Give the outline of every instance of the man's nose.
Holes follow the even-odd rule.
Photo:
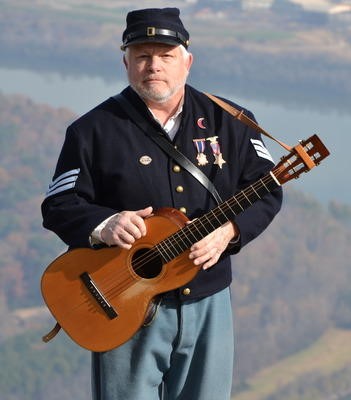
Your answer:
[[[156,71],[160,69],[160,61],[159,57],[153,56],[151,56],[148,61],[148,69],[151,71]]]

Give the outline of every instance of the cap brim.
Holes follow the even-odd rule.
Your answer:
[[[121,45],[121,50],[125,50],[128,47],[135,44],[156,43],[164,44],[172,46],[177,46],[182,45],[182,43],[173,38],[158,36],[154,36],[152,37],[143,37],[134,39],[126,43]]]

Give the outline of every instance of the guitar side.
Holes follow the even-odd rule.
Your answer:
[[[104,248],[98,250],[81,248],[72,250],[58,257],[47,268],[42,277],[41,288],[43,297],[53,316],[74,342],[87,349],[94,351],[105,351],[117,347],[132,337],[144,322],[150,302],[159,294],[180,287],[194,278],[199,269],[188,258],[189,250],[166,264],[150,250],[166,237],[176,232],[186,224],[187,218],[176,209],[164,208],[145,220],[147,227],[147,236],[135,242],[131,250],[124,250],[116,247]]]

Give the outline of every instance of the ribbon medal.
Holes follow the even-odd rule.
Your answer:
[[[209,163],[206,156],[204,152],[205,148],[205,140],[207,139],[193,139],[193,142],[197,151],[197,155],[196,157],[199,166],[203,166]]]
[[[225,165],[226,161],[223,158],[220,148],[220,146],[217,140],[218,136],[215,136],[207,138],[208,141],[210,141],[210,145],[212,149],[212,153],[213,153],[215,159],[214,164],[218,165],[221,170],[224,163]]]

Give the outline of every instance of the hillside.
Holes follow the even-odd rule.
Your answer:
[[[53,161],[57,156],[63,140],[64,126],[74,117],[70,111],[62,109],[53,109],[45,105],[34,104],[30,99],[19,96],[6,97],[0,94],[0,140],[1,144],[0,189],[0,217],[1,221],[0,236],[2,240],[0,263],[0,278],[1,308],[36,305],[40,300],[38,289],[40,271],[49,261],[55,251],[59,251],[63,247],[53,235],[49,235],[42,229],[39,205],[42,200],[53,171]]]
[[[351,328],[351,301],[349,260],[351,256],[351,207],[333,202],[327,209],[312,198],[294,190],[287,183],[283,209],[267,231],[256,241],[245,248],[233,261],[233,306],[236,322],[236,388],[245,387],[255,373],[310,345],[332,327]],[[41,227],[40,204],[51,176],[57,156],[63,140],[65,127],[75,117],[69,110],[53,108],[39,104],[21,96],[0,96],[0,124],[1,152],[0,184],[1,226],[0,232],[2,243],[0,250],[0,348],[7,349],[11,337],[41,328],[36,338],[36,343],[40,342],[40,335],[52,328],[52,320],[37,309],[24,310],[42,305],[39,287],[40,277],[46,265],[64,249],[61,242]]]
[[[272,225],[261,238],[247,247],[234,262],[234,280],[233,284],[234,310],[237,320],[237,340],[239,344],[237,351],[238,375],[246,377],[265,366],[270,364],[311,344],[327,329],[332,326],[351,327],[350,304],[350,273],[348,265],[350,232],[350,227],[341,223],[324,210],[315,200],[293,191],[287,186],[285,190],[285,203],[282,211]],[[344,223],[351,223],[347,213],[342,212]],[[332,208],[340,209],[335,204]]]
[[[333,398],[342,400],[351,395],[351,384],[348,377],[351,371],[351,331],[332,329],[328,331],[309,347],[271,366],[260,371],[247,381],[245,388],[231,399],[234,400],[291,400],[316,399],[320,400]]]

